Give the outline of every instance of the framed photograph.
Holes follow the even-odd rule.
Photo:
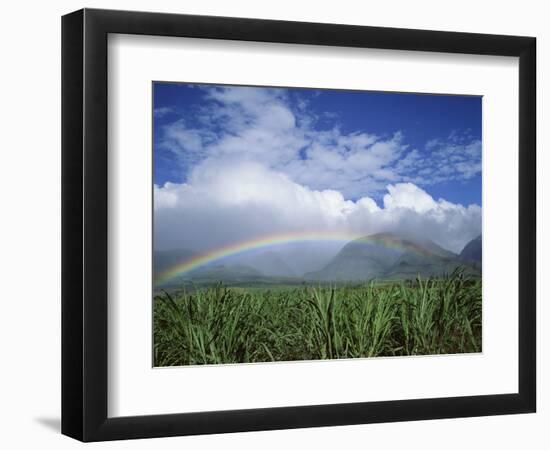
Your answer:
[[[83,441],[94,441],[536,412],[535,316],[536,174],[536,38],[312,23],[83,9],[63,17],[62,24],[62,287],[62,433]]]

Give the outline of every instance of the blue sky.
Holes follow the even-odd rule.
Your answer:
[[[400,146],[404,148],[398,157],[374,169],[391,171],[387,180],[378,176],[375,183],[364,182],[364,189],[354,188],[345,192],[345,198],[355,199],[367,194],[379,203],[384,190],[384,182],[412,181],[436,199],[443,198],[453,203],[481,205],[481,97],[470,96],[440,95],[290,88],[286,89],[255,88],[251,91],[266,91],[273,94],[274,101],[283,103],[294,116],[296,129],[309,127],[304,135],[338,130],[339,136],[374,135],[382,142],[390,141],[398,132]],[[168,182],[181,183],[186,181],[192,168],[209,156],[208,144],[217,145],[226,135],[230,135],[236,131],[225,124],[226,117],[218,117],[211,111],[228,106],[211,94],[213,90],[226,88],[216,86],[175,83],[154,83],[154,183],[161,186]],[[314,189],[335,188],[342,190],[343,180],[333,185],[327,178],[322,185],[300,180]],[[413,163],[399,171],[398,178],[393,167],[412,153],[419,156]],[[301,159],[308,160],[308,142],[315,139],[305,135],[303,146],[296,155]],[[327,142],[329,149],[337,145],[337,138]],[[235,114],[247,115],[242,109],[232,108]],[[197,154],[199,141],[204,155]],[[456,170],[457,165],[465,170],[461,172]],[[346,170],[341,170],[342,177],[346,177]],[[449,159],[449,152],[457,161]],[[248,88],[229,87],[236,90]]]
[[[431,240],[453,251],[460,251],[467,242],[481,234],[481,97],[370,92],[167,83],[154,83],[154,168],[155,248],[191,248],[200,251],[207,245],[212,247],[276,233],[332,232],[352,237],[381,232],[392,232]]]

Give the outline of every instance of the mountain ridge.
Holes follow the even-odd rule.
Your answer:
[[[443,248],[431,240],[418,240],[411,238],[406,238],[393,233],[378,233],[356,239],[346,244],[338,254],[321,271],[311,272],[305,275],[306,279],[318,281],[361,281],[375,279],[398,279],[415,278],[418,274],[425,277],[434,276],[441,276],[451,272],[460,266],[464,266],[467,275],[477,275],[479,271],[476,267],[460,259],[458,255]]]
[[[464,261],[469,261],[479,263],[481,263],[482,259],[482,236],[480,235],[473,239],[466,244],[463,249],[459,255],[460,259]]]
[[[286,280],[294,282],[361,282],[375,279],[386,280],[414,279],[419,275],[423,277],[440,276],[450,273],[458,267],[463,267],[466,276],[481,276],[481,236],[469,241],[458,255],[445,249],[429,239],[417,239],[393,233],[384,232],[361,237],[350,241],[325,262],[321,261],[320,269],[301,273],[294,270],[288,256],[275,251],[271,251],[233,256],[226,260],[211,263],[165,281],[161,285],[175,285],[186,281],[243,283],[250,282],[274,283]],[[175,265],[184,263],[199,254],[189,250],[179,249],[154,252],[154,271],[156,275]]]

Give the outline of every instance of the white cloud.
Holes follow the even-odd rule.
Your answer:
[[[432,197],[424,191],[412,183],[402,183],[397,185],[388,185],[388,191],[389,193],[384,196],[384,207],[389,210],[400,208],[411,209],[421,214],[435,209],[438,205]]]
[[[432,197],[421,187],[444,181],[469,179],[481,171],[481,143],[465,133],[454,132],[445,140],[435,139],[427,143],[425,149],[410,148],[401,132],[383,136],[362,132],[345,132],[336,125],[331,128],[316,128],[316,116],[308,111],[308,101],[291,100],[285,90],[254,88],[211,88],[201,88],[207,101],[195,111],[194,121],[185,116],[163,128],[160,148],[171,153],[185,172],[185,183],[155,186],[155,249],[187,248],[199,251],[241,240],[273,233],[297,231],[337,231],[354,235],[366,235],[378,232],[394,232],[431,240],[448,249],[458,253],[468,241],[481,234],[481,208],[476,205],[465,206]],[[382,200],[382,208],[374,199]]]
[[[214,247],[243,239],[274,233],[296,231],[338,231],[352,235],[364,235],[384,231],[392,231],[432,240],[446,248],[458,252],[470,240],[481,233],[481,207],[474,205],[467,207],[442,200],[435,200],[420,188],[410,183],[389,184],[382,209],[370,197],[363,197],[356,201],[346,200],[342,194],[335,190],[315,190],[292,181],[287,175],[268,168],[257,162],[245,162],[226,167],[222,172],[211,159],[193,171],[187,183],[181,184],[168,183],[161,187],[155,185],[155,248],[190,248],[204,251],[204,244]]]
[[[427,142],[426,147],[430,152],[422,156],[419,151],[414,151],[405,156],[398,164],[405,175],[402,180],[424,185],[428,185],[457,180],[467,180],[482,172],[481,160],[482,144],[480,140],[474,139],[467,133],[459,133],[455,131],[446,140],[434,139]]]
[[[204,132],[197,130],[186,128],[184,120],[179,120],[169,125],[171,126],[165,128],[164,139],[164,144],[169,146],[171,149],[175,149],[177,154],[184,149],[186,152],[190,152],[196,154],[202,151],[203,147],[203,138]]]
[[[402,133],[398,131],[389,136],[379,136],[363,132],[344,132],[336,125],[330,129],[316,127],[317,117],[308,110],[308,101],[300,98],[292,100],[286,90],[248,87],[203,87],[204,102],[195,116],[201,124],[189,127],[186,120],[180,119],[162,129],[161,147],[175,154],[183,170],[189,172],[199,162],[212,159],[225,166],[244,161],[259,162],[267,167],[286,174],[295,182],[317,190],[330,189],[338,190],[347,198],[359,198],[366,195],[380,195],[388,183],[411,182],[422,187],[444,181],[469,179],[481,171],[481,142],[464,133],[453,132],[445,141],[436,139],[429,141],[424,152],[408,146]]]

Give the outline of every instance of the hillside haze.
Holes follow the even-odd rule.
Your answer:
[[[321,271],[306,273],[305,278],[310,280],[325,281],[361,281],[375,279],[411,279],[419,275],[425,277],[446,275],[460,266],[465,266],[466,273],[470,275],[477,275],[480,270],[453,253],[428,240],[417,240],[406,238],[390,233],[380,233],[357,239],[347,244]]]
[[[481,235],[471,241],[464,247],[459,256],[461,260],[466,261],[472,262],[481,263],[482,259],[482,239]]]
[[[414,279],[419,275],[423,277],[440,276],[450,273],[458,267],[464,267],[466,275],[478,277],[481,273],[481,236],[467,243],[463,250],[458,255],[443,248],[430,240],[421,240],[390,233],[379,233],[357,239],[337,248],[333,247],[324,248],[321,241],[316,249],[310,242],[307,247],[298,245],[294,248],[264,250],[235,255],[200,266],[157,284],[157,287],[181,285],[190,282],[202,284],[218,282],[244,284],[265,284],[315,282],[356,282],[372,280],[391,280]],[[154,268],[155,276],[172,267],[186,262],[199,254],[188,250],[154,251]]]

